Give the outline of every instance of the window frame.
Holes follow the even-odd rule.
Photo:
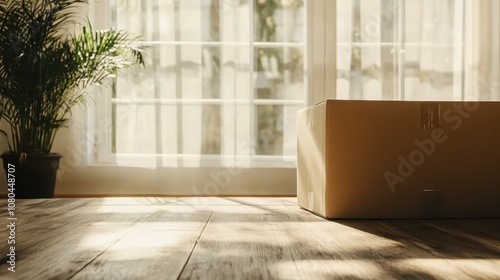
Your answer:
[[[457,40],[450,44],[428,43],[416,43],[408,42],[406,36],[406,0],[394,0],[393,11],[390,11],[397,23],[395,26],[394,34],[397,34],[397,39],[392,42],[340,42],[336,40],[336,48],[343,46],[357,46],[364,47],[369,46],[384,47],[393,47],[393,51],[397,56],[397,84],[394,85],[394,98],[390,100],[407,101],[417,101],[408,97],[406,93],[406,66],[407,68],[406,52],[409,47],[416,47],[420,48],[425,47],[453,47],[454,51],[453,56],[460,56],[460,60],[457,64],[460,68],[460,76],[457,80],[454,77],[452,98],[442,100],[466,100],[467,98],[465,91],[466,75],[465,64],[468,46],[467,43],[467,30],[465,27],[468,9],[472,3],[465,0],[459,0],[460,2],[456,9],[461,6],[462,14],[462,22],[459,27],[461,30]],[[381,97],[380,100],[388,100]],[[338,79],[337,75],[334,76]]]
[[[94,102],[94,106],[89,106],[87,113],[88,135],[92,148],[88,154],[88,166],[110,166],[151,167],[163,166],[168,167],[221,167],[234,166],[252,168],[296,168],[296,155],[257,155],[255,151],[256,142],[255,131],[255,106],[262,105],[292,106],[305,107],[309,105],[308,82],[308,7],[311,0],[304,0],[304,11],[303,16],[304,27],[303,34],[304,42],[258,42],[251,36],[249,42],[231,42],[219,41],[213,42],[201,41],[142,41],[138,44],[154,45],[230,46],[239,45],[250,48],[249,69],[255,69],[255,49],[261,47],[295,47],[302,48],[304,64],[303,87],[303,94],[302,99],[258,99],[251,93],[248,99],[233,99],[229,100],[200,98],[192,99],[137,99],[133,101],[112,97],[110,84],[104,87],[91,89],[89,94]],[[113,153],[112,143],[113,127],[106,120],[113,119],[112,104],[137,104],[174,105],[222,105],[227,104],[246,105],[250,107],[250,126],[249,139],[243,144],[254,150],[247,155],[201,154],[175,154]],[[112,23],[112,18],[109,1],[114,0],[104,0],[102,1],[91,1],[89,8],[89,17],[96,29],[105,29],[110,27]],[[254,0],[249,0],[249,18],[254,19]],[[255,88],[253,83],[255,71],[248,74],[252,87],[249,92],[255,92]],[[250,24],[249,34],[254,34],[254,24]]]

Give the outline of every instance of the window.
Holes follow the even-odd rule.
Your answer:
[[[109,0],[96,3],[93,12],[94,21],[99,28],[113,27],[126,30],[134,36],[142,37],[140,43],[146,51],[146,68],[138,69],[119,75],[110,88],[112,94],[96,94],[96,127],[100,119],[110,119],[111,124],[103,139],[96,140],[96,162],[115,162],[121,165],[137,164],[137,160],[146,161],[156,165],[181,167],[218,166],[264,166],[295,167],[296,142],[295,119],[296,111],[306,105],[305,76],[305,0]]]
[[[499,6],[498,1],[464,0],[343,0],[337,2],[337,98],[346,99],[430,100],[489,100],[498,99],[498,53],[493,50],[498,49],[498,14]]]
[[[74,125],[57,150],[68,151],[62,162],[76,170],[65,184],[72,189],[76,186],[89,192],[197,195],[274,194],[295,194],[296,173],[293,168],[281,168],[295,166],[295,110],[322,100],[326,97],[348,99],[452,99],[495,100],[499,98],[500,74],[500,0],[405,0],[341,0],[275,1],[268,7],[254,0],[237,1],[167,0],[101,0],[90,2],[96,7],[90,11],[95,28],[108,28],[113,25],[143,37],[142,43],[148,51],[149,66],[116,80],[109,94],[96,94],[88,110],[77,111],[90,119],[73,118]],[[275,168],[241,168],[231,174],[231,182],[213,189],[221,174],[229,174],[234,163],[239,167],[279,167]],[[449,64],[440,65],[442,53],[440,47],[446,47]],[[275,50],[258,61],[256,53],[261,50]],[[111,164],[106,168],[87,168],[88,165]],[[441,32],[431,30],[432,22],[441,26]],[[363,37],[355,37],[354,29],[366,33]],[[261,28],[260,22],[269,22],[272,28]],[[271,65],[277,65],[279,80],[273,71]],[[452,34],[440,38],[447,28]],[[175,24],[182,27],[176,34]],[[87,135],[90,141],[79,141]],[[185,166],[201,168],[168,168]],[[257,10],[265,15],[259,18]]]
[[[93,12],[97,28],[117,27],[143,38],[140,43],[147,51],[147,67],[119,76],[111,87],[113,93],[96,95],[96,128],[108,132],[96,139],[95,161],[122,165],[135,164],[137,159],[147,160],[155,166],[225,166],[233,164],[250,167],[257,166],[295,167],[295,114],[298,109],[324,98],[390,100],[499,100],[500,70],[499,40],[500,20],[496,15],[500,5],[498,0],[317,0],[142,0],[95,0]],[[308,83],[311,89],[306,97],[307,61],[312,61],[309,76],[315,81]],[[100,125],[101,120],[109,120],[110,125]],[[311,17],[306,21],[306,7]],[[306,37],[306,22],[310,33]],[[331,50],[336,44],[336,56]]]

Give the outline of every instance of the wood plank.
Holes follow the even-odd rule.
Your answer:
[[[431,259],[433,256],[400,236],[380,226],[374,220],[334,220],[329,222],[347,227],[332,237],[331,230],[318,228],[317,226],[309,222],[306,226],[310,227],[309,232],[316,232],[320,240],[336,245],[345,264],[341,269],[325,273],[327,279],[332,278],[337,279],[346,277],[378,279],[441,279],[468,278],[461,271],[448,267],[435,267],[431,270],[420,267],[405,261],[415,259]],[[312,216],[308,211],[300,210],[297,214],[305,221],[312,221]],[[371,271],[363,270],[362,264],[372,267]],[[360,275],[361,270],[366,272]]]
[[[32,221],[39,227],[31,232],[20,232],[16,237],[16,246],[18,258],[16,264],[16,275],[22,279],[46,279],[50,278],[67,279],[112,245],[140,222],[148,218],[152,213],[121,213],[116,209],[108,213],[91,213],[84,211],[75,215],[61,216],[64,220],[46,232],[42,231],[46,221],[42,219]],[[6,268],[7,264],[3,261],[0,265],[0,277],[6,276],[8,272]],[[40,209],[43,214],[44,208]],[[82,206],[81,210],[86,209]]]
[[[493,249],[498,252],[500,252],[500,228],[496,229],[491,226],[496,225],[500,225],[500,220],[485,220],[486,222],[480,220],[464,219],[466,220],[458,219],[451,220],[433,220],[427,221],[439,230],[441,230],[450,235],[459,236],[469,240],[471,244],[475,244],[480,247],[486,247],[488,250]]]
[[[55,200],[51,201],[43,199],[31,201],[25,200],[18,204],[15,209],[16,227],[16,233],[17,237],[23,236],[26,233],[36,234],[40,239],[39,233],[48,232],[52,230],[57,230],[58,224],[75,222],[74,220],[66,217],[75,210],[87,205],[88,201],[80,200]],[[0,248],[9,246],[6,242],[8,234],[7,231],[7,227],[0,227],[1,244]],[[7,221],[7,211],[0,214],[0,219]]]
[[[282,249],[285,245],[282,239],[278,238],[277,219],[282,217],[278,214],[283,208],[277,210],[268,208],[264,209],[248,206],[224,207],[213,208],[214,212],[183,272],[180,279],[239,279],[246,277],[250,279],[269,279],[267,264],[289,256],[284,255]],[[270,248],[274,242],[275,249],[270,252]]]
[[[177,279],[211,213],[193,210],[189,211],[178,211],[160,210],[146,220],[100,255],[82,270],[77,273],[73,279]]]
[[[54,242],[58,242],[56,236],[63,238],[65,234],[60,234],[73,228],[84,226],[96,221],[96,215],[106,216],[105,205],[92,204],[92,200],[79,200],[56,199],[52,200],[34,200],[35,204],[30,202],[29,207],[24,203],[22,208],[16,210],[17,223],[16,232],[17,238],[21,238],[21,242],[28,242],[24,246],[32,250],[41,246],[31,246],[33,242],[46,245],[46,240],[50,239]],[[113,212],[123,212],[117,208],[114,208]],[[135,212],[140,211],[140,208],[135,208]],[[2,226],[1,231],[8,231]],[[22,240],[24,236],[27,236],[26,241]],[[30,238],[37,235],[37,239]],[[1,236],[5,239],[6,234]],[[107,217],[102,217],[99,219],[104,219]],[[27,254],[32,253],[28,251]]]
[[[241,206],[245,205],[258,206],[293,206],[297,205],[297,201],[296,197],[191,197],[189,198],[180,198],[180,201],[187,205],[200,206],[208,206],[212,207],[219,206]]]
[[[431,254],[434,258],[426,259],[413,259],[405,260],[404,263],[413,265],[422,269],[429,269],[429,267],[443,267],[460,273],[466,276],[466,278],[479,279],[500,279],[500,253],[496,248],[487,246],[477,242],[472,238],[457,234],[453,231],[443,230],[444,225],[439,228],[427,221],[392,220],[394,221],[377,221],[378,224],[407,240],[409,242]]]
[[[202,196],[200,197],[117,197],[93,198],[91,203],[99,205],[105,204],[108,205],[127,205],[131,206],[136,205],[140,205],[142,206],[149,205],[194,206],[196,207],[201,206],[227,206],[256,205],[278,206],[282,205],[291,206],[297,205],[297,197],[218,197]]]
[[[210,198],[202,203],[194,198],[113,198],[26,200],[18,202],[18,257],[16,279],[239,279],[449,279],[500,279],[500,224],[499,220],[344,220],[328,221],[297,207],[295,198],[218,198]],[[7,266],[4,258],[0,264],[0,279],[14,276],[6,270]],[[8,249],[3,236],[0,253]],[[4,227],[0,227],[0,234],[8,233]],[[0,218],[6,218],[6,213],[0,213]]]
[[[472,221],[474,221],[481,224],[480,226],[478,223],[478,227],[488,229],[492,232],[500,232],[500,219],[476,219]]]
[[[386,236],[387,231],[370,221],[358,222],[358,227],[327,221],[296,207],[285,210],[278,208],[259,208],[242,206],[232,207],[233,213],[215,211],[182,274],[181,279],[333,279],[345,278],[364,279],[400,279],[404,278],[435,279],[430,273],[422,270],[416,270],[411,265],[403,263],[395,265],[394,260],[414,258],[427,258],[431,255],[407,242],[403,243]],[[376,228],[384,234],[375,234],[362,228]],[[458,275],[449,272],[444,275]]]

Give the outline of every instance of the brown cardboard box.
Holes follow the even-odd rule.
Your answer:
[[[441,102],[328,100],[298,112],[298,202],[301,207],[327,218],[500,218],[500,102]]]

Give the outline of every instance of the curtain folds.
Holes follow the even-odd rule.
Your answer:
[[[295,112],[306,104],[306,93],[304,84],[307,71],[304,53],[306,48],[304,0],[116,0],[111,2],[112,25],[141,37],[147,52],[147,68],[118,77],[109,108],[113,119],[112,154],[163,157],[158,164],[165,166],[203,166],[203,158],[208,158],[218,166],[253,166],[256,159],[280,162],[277,166],[293,166],[296,152]],[[500,19],[500,0],[337,0],[336,15],[337,19],[337,46],[325,46],[326,50],[337,47],[337,82],[336,99],[392,100],[498,100],[500,92]]]
[[[199,167],[209,161],[209,166],[254,166],[256,159],[275,162],[280,167],[295,167],[295,112],[304,106],[306,93],[304,86],[304,0],[191,0],[175,1],[153,0],[116,0],[112,6],[112,27],[128,30],[132,35],[140,36],[147,53],[146,69],[121,75],[117,79],[111,105],[114,118],[113,154],[161,157],[159,165],[181,167],[186,166]]]
[[[344,0],[337,2],[337,49],[338,53],[337,70],[337,98],[346,99],[432,100],[498,100],[499,64],[499,49],[500,26],[498,16],[500,3],[494,0]]]

